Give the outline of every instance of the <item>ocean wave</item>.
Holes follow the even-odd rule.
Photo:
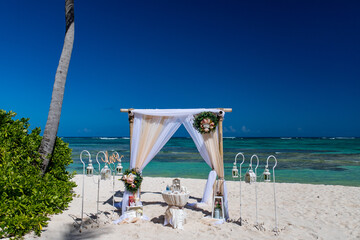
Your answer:
[[[128,137],[123,137],[120,139],[131,139]]]
[[[104,140],[114,140],[119,138],[109,137],[99,137],[99,139]]]
[[[225,139],[235,139],[237,137],[222,137]]]
[[[283,137],[280,139],[286,140],[293,139],[290,137]]]

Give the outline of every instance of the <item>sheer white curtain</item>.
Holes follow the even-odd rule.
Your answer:
[[[158,116],[154,116],[144,115],[139,113],[135,113],[134,118],[133,135],[131,145],[132,146],[131,153],[130,164],[130,168],[135,168],[139,171],[142,171],[146,165],[150,162],[163,147],[173,135],[181,125],[181,119],[176,117]],[[133,194],[125,190],[123,197],[122,206],[122,212],[124,213],[128,204],[128,197]],[[139,191],[137,194],[139,195]]]
[[[211,204],[213,192],[213,186],[215,182],[216,178],[216,173],[215,171],[204,142],[204,140],[201,134],[193,127],[194,119],[193,115],[189,115],[187,118],[183,119],[182,123],[186,129],[193,140],[199,152],[202,157],[212,170],[209,174],[208,178],[204,191],[202,199],[200,203]]]
[[[219,147],[218,128],[214,132],[206,134],[201,134],[193,127],[194,119],[194,115],[190,115],[184,119],[182,123],[192,138],[200,154],[208,165],[213,169],[209,174],[208,178],[203,195],[203,197],[200,203],[211,204],[213,195],[213,189],[217,174],[219,176],[222,185],[221,187],[221,191],[224,197],[225,218],[228,219],[228,210],[227,193],[226,184],[224,178],[224,173],[223,160],[220,154]]]

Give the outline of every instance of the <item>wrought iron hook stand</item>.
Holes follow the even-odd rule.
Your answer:
[[[275,156],[271,155],[267,158],[266,165],[265,169],[266,168],[268,168],[268,163],[270,158],[273,158],[275,162],[274,166],[273,167],[273,181],[274,197],[274,202],[275,218],[275,228],[272,230],[275,232],[279,232],[278,226],[277,213],[276,197],[275,180],[275,168],[277,165],[277,160]]]
[[[234,165],[236,166],[237,157],[240,155],[241,155],[243,159],[242,158],[242,162],[239,165],[239,170],[240,186],[240,215],[239,222],[241,227],[242,223],[242,196],[241,198],[242,192],[241,184],[242,174],[242,165],[245,161],[245,157],[243,153],[240,152],[235,156],[235,160]]]

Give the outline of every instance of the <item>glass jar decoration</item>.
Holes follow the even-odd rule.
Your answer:
[[[238,170],[236,166],[236,164],[234,161],[234,165],[232,171],[232,177],[234,178],[238,178],[239,177]]]
[[[93,176],[94,168],[92,164],[92,160],[90,159],[89,158],[89,163],[86,169],[86,174],[88,177],[92,177]]]
[[[266,166],[263,174],[264,180],[264,182],[270,182],[271,181],[270,178],[271,175],[269,170],[268,167],[269,166]]]
[[[101,180],[107,180],[111,178],[111,171],[107,164],[106,163],[104,167],[101,171]]]
[[[219,219],[223,219],[225,218],[224,213],[224,207],[223,200],[223,196],[215,196],[214,198],[213,205],[212,218]]]
[[[180,192],[181,190],[180,179],[176,178],[177,179],[173,179],[173,191],[177,191]]]
[[[129,199],[129,206],[135,206],[136,202],[135,204],[135,196],[131,196],[130,194]]]

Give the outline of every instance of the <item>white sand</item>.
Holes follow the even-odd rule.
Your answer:
[[[254,227],[255,219],[255,186],[242,182],[242,218],[246,221],[241,227],[235,222],[240,217],[239,182],[228,181],[228,192],[230,216],[230,221],[221,225],[211,225],[203,217],[210,214],[210,207],[203,209],[186,207],[187,222],[184,226],[184,230],[174,229],[170,226],[163,226],[164,214],[167,207],[160,194],[173,179],[167,178],[155,178],[145,177],[142,186],[142,199],[144,206],[144,214],[149,217],[150,221],[141,220],[135,223],[129,223],[116,225],[112,224],[112,219],[116,220],[119,216],[117,212],[112,216],[112,181],[101,181],[100,200],[99,208],[102,212],[99,224],[87,219],[85,228],[80,233],[78,228],[74,227],[74,217],[80,217],[82,200],[80,196],[74,198],[68,209],[61,214],[53,216],[49,224],[44,230],[40,239],[173,239],[177,240],[184,239],[360,239],[360,188],[356,187],[332,186],[321,185],[276,183],[279,228],[280,232],[276,234],[272,231],[275,225],[274,218],[273,183],[258,183],[258,217],[259,223],[263,223],[263,230],[258,230]],[[96,212],[96,201],[97,191],[96,178],[85,177],[85,193],[84,218]],[[191,193],[190,203],[201,199],[206,180],[188,179],[181,179],[181,185],[186,186]],[[116,202],[121,201],[121,197],[124,187],[122,181],[116,181],[115,185],[117,193]],[[76,194],[81,195],[82,175],[77,175],[74,179],[78,185],[75,189]],[[29,234],[24,239],[31,239],[36,238],[33,234]]]

